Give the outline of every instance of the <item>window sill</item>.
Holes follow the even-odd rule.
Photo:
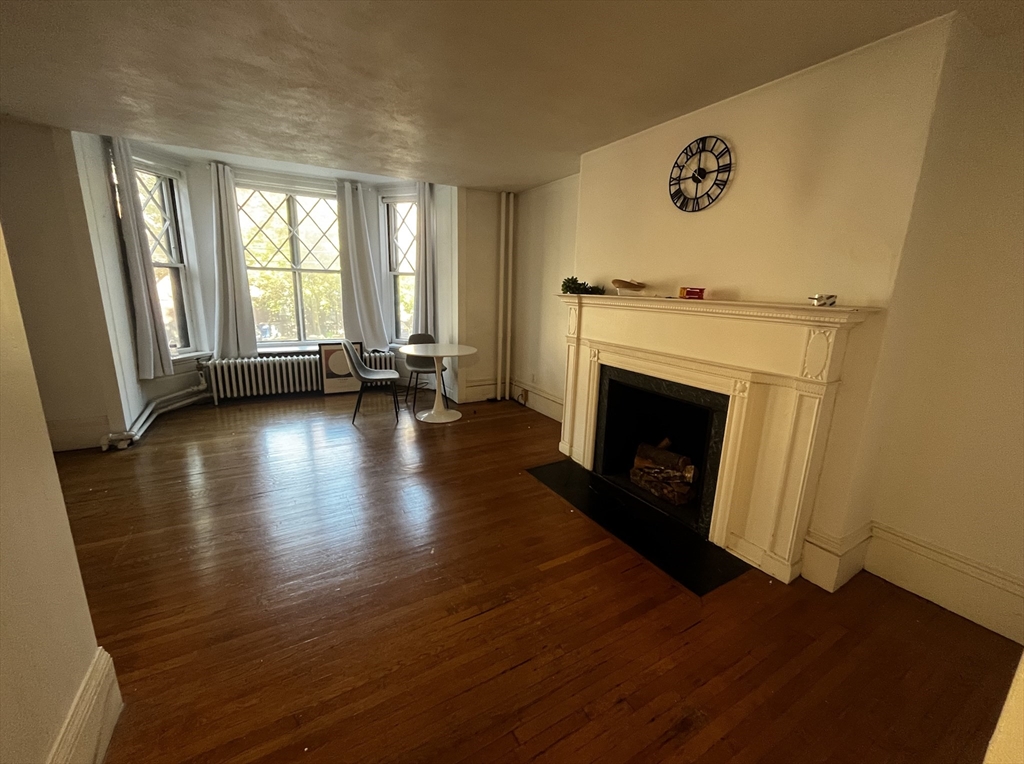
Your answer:
[[[195,365],[197,361],[208,359],[212,357],[212,351],[193,351],[186,353],[172,356],[172,364],[175,374],[191,371],[195,371]]]
[[[196,350],[172,355],[172,361],[185,360],[191,360],[205,357],[212,356],[212,351]]]

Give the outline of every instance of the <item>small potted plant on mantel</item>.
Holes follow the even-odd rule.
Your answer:
[[[605,295],[605,288],[601,286],[591,285],[586,282],[580,282],[574,275],[566,278],[562,281],[561,290],[563,294],[592,295]]]

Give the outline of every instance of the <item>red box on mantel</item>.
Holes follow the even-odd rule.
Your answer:
[[[679,297],[683,299],[691,299],[700,300],[704,299],[704,293],[707,288],[687,287],[680,287],[679,292]]]

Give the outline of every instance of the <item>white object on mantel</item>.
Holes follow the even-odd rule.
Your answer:
[[[568,311],[566,373],[561,451],[588,469],[593,469],[601,365],[607,365],[731,396],[709,539],[765,572],[788,583],[801,573],[805,544],[832,421],[832,414],[849,332],[878,309],[753,302],[605,296],[559,295]],[[807,578],[831,590],[841,584],[843,560],[814,561],[828,573]]]
[[[613,279],[612,284],[616,289],[618,296],[644,296],[648,295],[645,283],[634,281],[636,280]]]

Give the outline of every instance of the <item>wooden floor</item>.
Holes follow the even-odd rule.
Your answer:
[[[513,403],[464,405],[465,419],[447,426],[418,424],[404,408],[397,429],[386,396],[371,396],[356,427],[349,422],[353,396],[321,396],[190,408],[162,417],[139,446],[119,453],[79,452],[58,455],[58,464],[99,642],[112,654],[126,704],[109,752],[109,764],[153,762],[538,761],[980,762],[1022,648],[864,572],[832,596],[801,579],[786,587],[755,570],[699,599],[577,512],[524,471],[557,458],[558,424]]]

